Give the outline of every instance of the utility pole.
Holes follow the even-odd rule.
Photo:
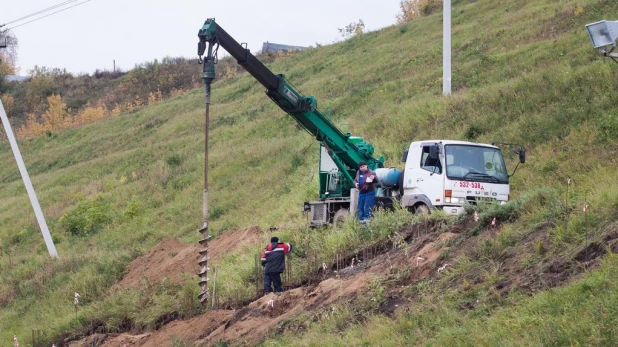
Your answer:
[[[451,94],[451,84],[452,80],[451,69],[451,0],[444,0],[443,3],[443,93],[445,96]]]
[[[27,171],[10,124],[1,100],[0,101],[0,118],[4,126],[6,135],[9,141],[25,186],[32,205],[38,222],[46,244],[49,253],[52,258],[57,258],[58,255],[41,208]]]

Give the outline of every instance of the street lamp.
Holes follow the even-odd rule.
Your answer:
[[[612,58],[618,58],[618,53],[613,53],[614,49],[616,49],[616,41],[618,38],[618,21],[609,21],[603,20],[598,22],[587,24],[586,27],[594,48],[598,48],[603,55]],[[604,48],[609,45],[613,47],[608,51]]]

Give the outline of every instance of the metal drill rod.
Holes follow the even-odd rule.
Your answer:
[[[208,264],[208,241],[210,237],[208,233],[208,163],[209,122],[209,115],[210,93],[211,90],[209,82],[205,84],[205,105],[206,109],[205,114],[205,146],[204,179],[203,202],[203,227],[198,231],[202,234],[202,238],[199,242],[202,247],[203,247],[199,252],[201,256],[198,264],[202,267],[198,275],[201,277],[199,282],[201,289],[201,291],[198,297],[202,305],[206,304],[209,296],[208,289],[208,283],[209,279],[207,275],[209,269]]]

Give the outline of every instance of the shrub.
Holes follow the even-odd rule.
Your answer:
[[[0,100],[1,100],[7,114],[11,114],[12,108],[14,104],[14,97],[9,94],[4,94],[0,95]]]
[[[148,96],[148,105],[150,105],[159,102],[163,99],[161,91],[158,89],[154,92],[150,92]]]
[[[141,209],[141,204],[135,201],[131,201],[127,206],[124,211],[123,214],[124,218],[129,219],[130,219],[138,215]]]
[[[167,155],[166,162],[170,167],[179,167],[182,162],[182,157],[178,154],[173,154],[168,156]]]
[[[598,136],[601,141],[614,141],[618,140],[618,115],[609,113],[604,115],[600,116],[598,124],[599,132]]]
[[[25,125],[17,131],[17,137],[26,137],[39,136],[45,134],[49,134],[53,131],[57,131],[71,127],[73,123],[73,119],[70,115],[70,109],[68,109],[65,103],[63,103],[60,95],[52,95],[47,97],[48,107],[47,111],[41,116],[42,120],[42,124],[38,122],[36,117],[33,113],[28,115]]]
[[[88,107],[78,112],[73,122],[76,125],[82,125],[96,122],[103,119],[107,117],[109,113],[104,105],[100,105],[96,107]]]
[[[73,235],[78,236],[86,236],[94,234],[112,221],[112,214],[110,205],[105,201],[101,195],[99,195],[93,199],[80,201],[77,206],[63,214],[58,222],[63,229]]]
[[[16,133],[17,138],[22,138],[38,136],[45,134],[46,130],[44,125],[38,122],[35,114],[32,113],[28,114],[24,127],[23,125]]]

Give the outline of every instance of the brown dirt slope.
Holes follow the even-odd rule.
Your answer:
[[[179,341],[187,345],[206,346],[228,343],[235,345],[254,345],[264,340],[270,332],[291,329],[302,331],[311,317],[326,313],[335,308],[334,304],[361,297],[368,292],[372,281],[379,278],[382,283],[390,283],[384,294],[386,300],[379,309],[389,315],[402,310],[413,304],[414,298],[404,294],[405,288],[426,279],[437,279],[449,275],[450,263],[459,255],[474,256],[482,242],[495,236],[498,228],[488,228],[477,236],[465,235],[461,232],[471,229],[473,222],[455,226],[426,225],[402,232],[401,237],[406,243],[398,243],[396,247],[389,245],[373,258],[359,262],[353,267],[349,264],[337,273],[332,266],[325,272],[319,272],[320,279],[317,283],[290,290],[279,296],[270,295],[259,298],[238,310],[212,310],[201,316],[182,321],[174,321],[153,332],[137,335],[122,334],[94,335],[77,342],[71,346],[170,346]],[[498,257],[502,265],[498,269],[504,279],[494,285],[497,294],[504,297],[513,289],[530,293],[563,284],[581,273],[577,265],[581,259],[565,259],[542,262],[535,268],[521,266],[528,251],[540,243],[547,242],[546,230],[540,229],[523,238],[515,247]],[[234,234],[227,236],[219,252],[223,251],[230,244],[239,244],[239,234],[258,239],[259,230],[251,232],[239,230]],[[618,250],[618,231],[607,236],[606,242]],[[596,266],[601,253],[584,260],[590,268]],[[540,280],[543,275],[552,274],[552,269],[569,269],[557,272],[550,280]],[[475,271],[471,271],[469,284],[474,287]],[[401,269],[408,269],[406,276],[401,276]],[[461,309],[472,309],[474,304],[469,307],[465,305]]]
[[[220,341],[228,341],[245,345],[253,345],[262,341],[270,330],[278,326],[285,321],[293,319],[307,312],[321,310],[344,298],[349,298],[359,294],[365,292],[373,279],[389,274],[392,267],[414,267],[419,276],[426,276],[441,266],[436,262],[440,253],[440,244],[445,241],[457,236],[457,234],[447,232],[442,234],[427,237],[420,247],[413,247],[407,250],[397,249],[381,255],[361,265],[354,267],[349,266],[341,270],[339,275],[332,273],[324,274],[327,278],[312,287],[302,287],[285,292],[279,297],[272,294],[258,299],[242,309],[235,312],[231,319],[196,344],[198,346],[209,346]],[[415,262],[417,256],[424,257],[424,261]]]
[[[71,343],[69,346],[74,347],[121,347],[138,346],[149,347],[172,346],[180,341],[186,345],[193,345],[206,332],[215,330],[224,322],[230,319],[232,312],[224,310],[215,310],[201,316],[195,317],[191,319],[182,321],[174,321],[166,325],[161,329],[157,331],[134,335],[124,333],[122,334],[95,334],[76,342]]]
[[[244,345],[253,345],[263,340],[269,331],[281,325],[284,321],[293,319],[312,311],[318,312],[343,299],[352,297],[367,290],[369,284],[374,279],[389,273],[392,267],[413,267],[418,277],[424,277],[436,271],[441,264],[436,262],[439,256],[442,243],[459,235],[448,232],[440,234],[433,233],[422,237],[409,249],[395,249],[354,267],[349,266],[341,270],[338,274],[330,270],[322,275],[323,280],[316,285],[297,288],[286,292],[279,296],[272,294],[258,299],[239,310],[231,311],[218,310],[210,311],[203,315],[189,320],[171,322],[155,332],[137,335],[121,334],[92,336],[73,346],[136,346],[170,346],[175,339],[180,339],[187,345],[208,346],[223,341]],[[96,339],[97,344],[92,344],[92,339]],[[418,256],[425,260],[417,260]]]
[[[123,289],[136,288],[146,285],[150,287],[159,283],[166,278],[175,283],[180,283],[184,274],[196,274],[198,270],[199,250],[201,246],[197,243],[193,245],[186,245],[174,239],[166,239],[155,246],[145,254],[132,261],[127,268],[127,274],[111,290],[115,291]],[[209,242],[209,255],[212,261],[216,262],[219,257],[234,250],[239,250],[245,245],[253,245],[258,243],[262,237],[262,231],[258,226],[231,230]]]

